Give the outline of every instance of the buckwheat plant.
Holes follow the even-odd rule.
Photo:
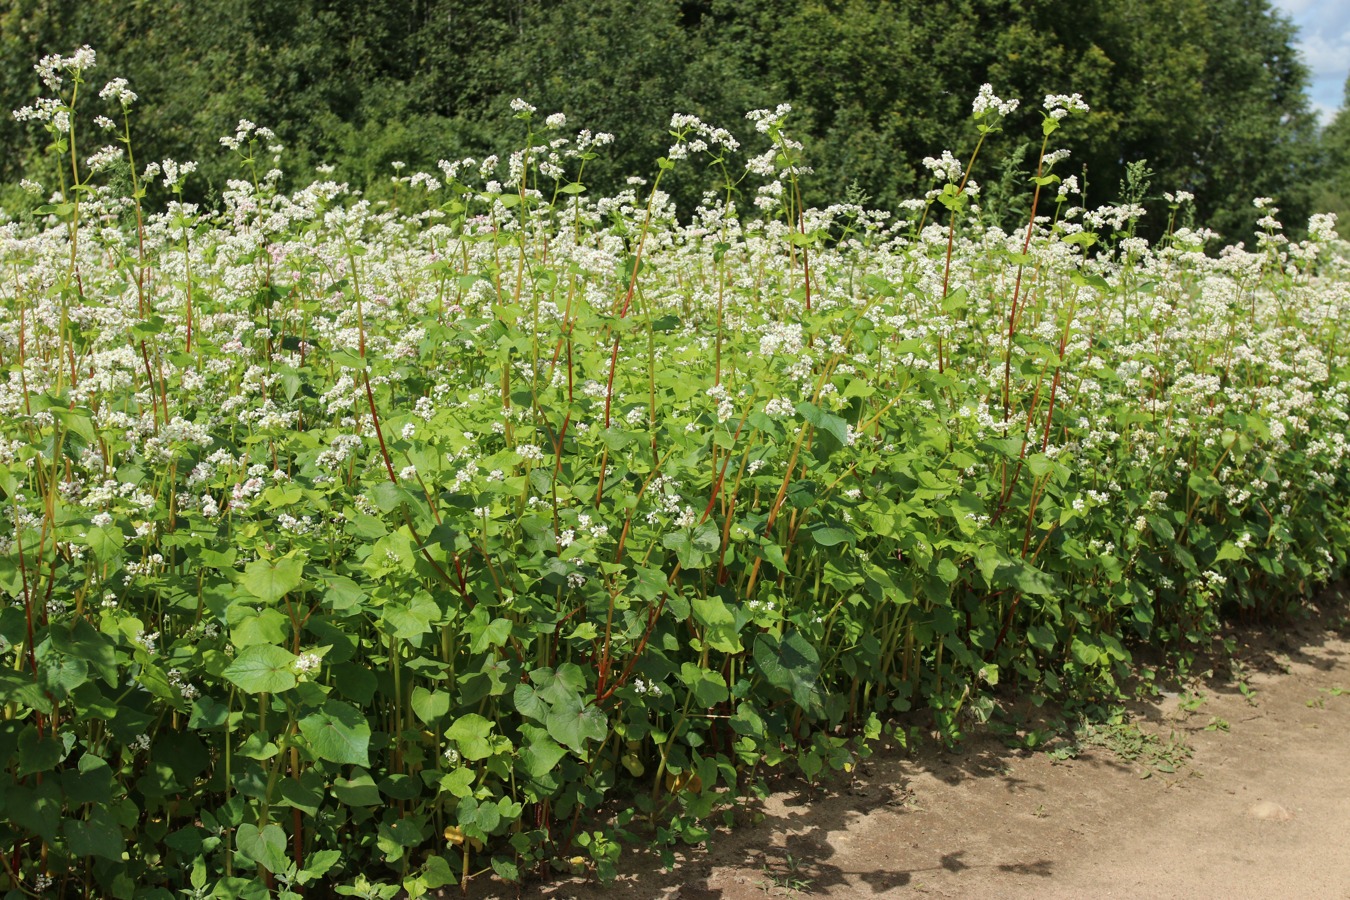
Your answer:
[[[137,164],[130,144],[134,86],[115,79],[105,89],[123,153],[76,154],[73,109],[94,55],[88,49],[38,65],[52,95],[19,113],[49,129],[70,174],[32,226],[0,216],[0,566],[5,816],[0,828],[5,889],[33,896],[299,897],[304,892],[420,897],[492,872],[508,880],[551,868],[613,878],[621,843],[697,844],[775,769],[815,777],[850,770],[878,736],[928,728],[950,743],[1000,712],[1007,690],[1087,708],[1119,697],[1133,649],[1150,645],[1184,667],[1230,613],[1279,613],[1347,568],[1350,377],[1346,248],[1325,215],[1293,242],[1263,200],[1258,243],[1226,247],[1177,214],[1186,194],[1086,209],[1049,139],[1087,104],[1075,94],[1048,97],[1027,225],[1008,232],[982,214],[972,172],[987,137],[1024,109],[984,87],[972,109],[979,141],[968,159],[932,158],[936,192],[893,211],[868,210],[854,193],[823,209],[802,209],[798,180],[810,177],[784,107],[752,114],[765,145],[744,152],[725,129],[676,114],[668,153],[614,196],[594,196],[581,175],[610,140],[518,101],[522,147],[401,172],[396,202],[378,205],[328,174],[287,192],[284,154],[264,127],[243,121],[219,152],[238,154],[243,172],[213,209],[183,202],[187,160]],[[714,174],[701,204],[677,210],[662,184]],[[1155,212],[1170,216],[1167,238],[1150,245],[1129,224]],[[951,212],[946,224],[924,224],[934,201]]]

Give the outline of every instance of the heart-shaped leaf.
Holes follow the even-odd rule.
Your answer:
[[[258,559],[246,566],[242,584],[249,593],[266,603],[276,603],[286,594],[300,585],[303,580],[303,561],[292,556],[275,560]]]
[[[288,866],[285,850],[286,844],[286,835],[279,825],[270,824],[261,829],[251,824],[239,825],[236,835],[236,845],[239,851],[271,872],[284,872]]]
[[[244,649],[224,671],[225,677],[246,693],[250,694],[282,692],[294,687],[298,683],[292,667],[298,657],[283,648],[273,645],[256,645]]]
[[[300,719],[299,728],[315,755],[330,762],[368,766],[371,729],[363,714],[356,707],[339,700],[327,699],[318,711]]]

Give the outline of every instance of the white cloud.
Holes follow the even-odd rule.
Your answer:
[[[1344,87],[1350,68],[1350,4],[1343,0],[1276,0],[1275,7],[1288,15],[1300,29],[1295,45],[1310,71],[1310,95],[1313,108],[1325,124],[1342,104]]]

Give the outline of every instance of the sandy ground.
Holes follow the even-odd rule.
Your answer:
[[[475,885],[477,896],[689,900],[763,900],[767,897],[888,898],[923,896],[962,898],[1350,898],[1350,634],[1343,605],[1329,615],[1259,634],[1237,633],[1240,680],[1230,672],[1178,686],[1151,702],[1136,705],[1129,726],[1101,732],[1075,755],[1016,750],[991,734],[973,736],[954,753],[928,747],[910,756],[895,750],[879,752],[849,780],[811,791],[802,787],[775,794],[759,805],[760,823],[716,834],[709,847],[688,850],[674,871],[662,871],[655,856],[629,851],[619,883],[607,887],[573,882],[515,887]]]

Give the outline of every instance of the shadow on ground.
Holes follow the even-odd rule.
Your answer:
[[[1187,741],[1214,727],[1208,712],[1178,714],[1178,701],[1207,692],[1232,716],[1270,681],[1296,668],[1324,673],[1350,664],[1350,593],[1344,585],[1325,593],[1304,617],[1230,629],[1231,658],[1215,652],[1196,667],[1200,677],[1158,684],[1157,695],[1129,706],[1135,730],[1158,738],[1153,757],[1135,757],[1108,742],[1077,745],[1059,755],[1022,749],[988,730],[977,731],[953,751],[928,742],[911,752],[884,744],[848,776],[814,786],[782,777],[767,798],[737,804],[735,829],[718,829],[706,845],[678,848],[674,869],[663,869],[661,855],[652,848],[625,847],[618,883],[602,886],[575,879],[518,885],[476,881],[469,897],[572,898],[576,900],[729,900],[810,894],[837,897],[901,896],[911,888],[949,896],[986,896],[989,883],[1008,884],[1008,896],[1035,896],[1057,883],[1063,867],[1076,862],[1074,854],[1106,831],[1126,792],[1146,778],[1153,793],[1187,790],[1203,773],[1186,770]],[[1052,715],[1023,704],[1004,704],[1025,728],[1054,723]],[[1050,747],[1068,748],[1074,742],[1071,734]],[[1159,666],[1161,661],[1141,660],[1142,667]],[[1162,735],[1182,735],[1167,745]]]

